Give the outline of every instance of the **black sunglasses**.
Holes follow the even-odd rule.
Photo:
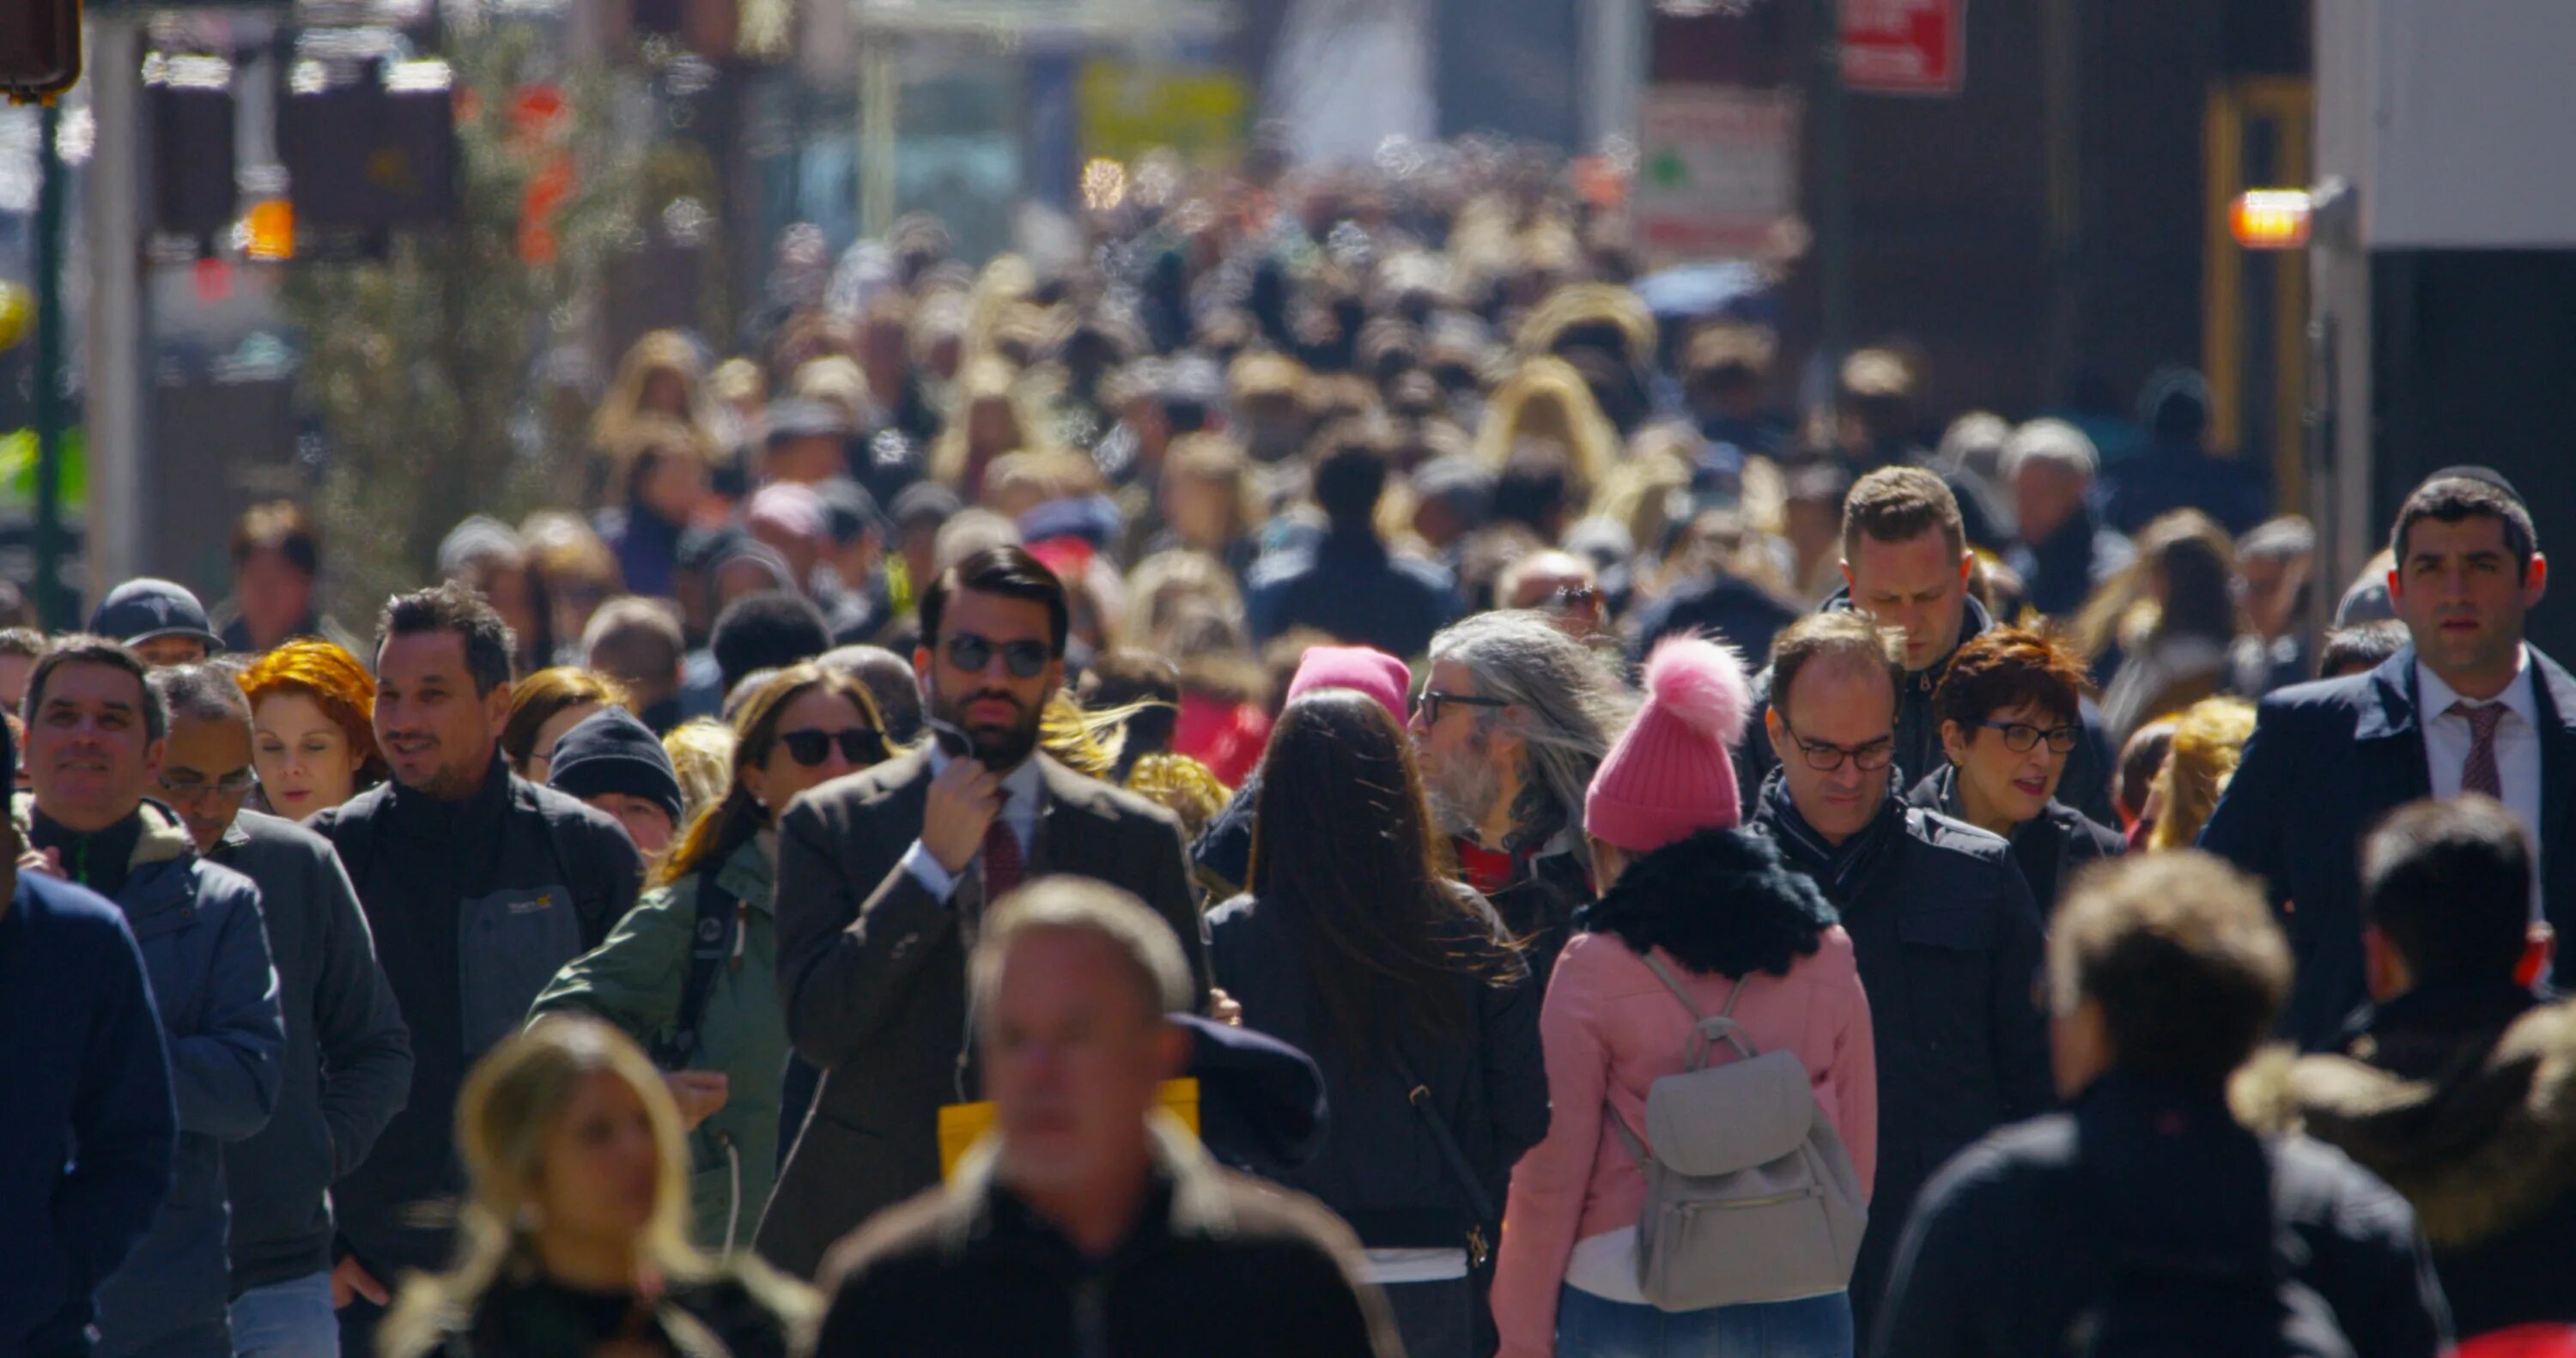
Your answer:
[[[1413,710],[1421,715],[1426,727],[1439,724],[1442,704],[1487,708],[1504,708],[1510,705],[1505,699],[1457,694],[1426,688],[1413,696]]]
[[[1046,643],[1033,640],[1022,640],[999,644],[974,633],[959,633],[950,637],[946,644],[947,659],[954,667],[970,673],[982,673],[998,650],[1008,671],[1014,677],[1022,679],[1034,678],[1042,673],[1052,656]]]
[[[810,768],[819,766],[828,758],[831,747],[836,743],[844,757],[853,765],[866,766],[882,761],[889,751],[883,732],[872,729],[853,728],[835,732],[807,729],[781,733],[777,738],[797,764]]]

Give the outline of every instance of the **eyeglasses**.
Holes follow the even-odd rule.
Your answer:
[[[191,799],[199,798],[210,792],[229,798],[245,795],[256,781],[254,770],[241,769],[212,780],[161,778],[161,786],[174,796]]]
[[[959,633],[950,637],[946,643],[947,658],[954,667],[970,673],[980,673],[988,667],[997,651],[1003,659],[1008,673],[1017,678],[1030,679],[1042,673],[1051,657],[1048,644],[1033,640],[1023,640],[997,644],[989,639],[972,633]]]
[[[2025,723],[1989,721],[1979,723],[1983,728],[2001,732],[2006,749],[2016,752],[2028,752],[2044,740],[2050,752],[2062,754],[2071,752],[2075,748],[2081,729],[2078,725],[2067,725],[2051,728],[2042,728]]]
[[[818,767],[826,761],[833,745],[837,744],[845,759],[854,765],[867,766],[882,761],[889,751],[883,732],[871,729],[854,728],[831,732],[811,728],[783,733],[777,738],[795,762],[807,768]]]
[[[1852,749],[1824,742],[1812,742],[1798,735],[1783,714],[1782,725],[1800,750],[1808,767],[1819,772],[1830,772],[1840,768],[1847,759],[1861,772],[1875,772],[1886,768],[1894,760],[1894,739],[1892,734]]]
[[[1591,612],[1596,610],[1601,600],[1601,592],[1597,587],[1589,585],[1570,585],[1557,588],[1550,597],[1549,604],[1562,612]]]
[[[1441,716],[1441,707],[1444,703],[1479,708],[1502,708],[1511,705],[1505,700],[1496,698],[1454,694],[1426,688],[1414,696],[1413,711],[1420,715],[1426,726],[1437,725]]]

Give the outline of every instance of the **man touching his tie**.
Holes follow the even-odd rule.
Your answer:
[[[784,817],[778,850],[779,985],[795,1050],[823,1072],[821,1090],[784,1166],[756,1244],[771,1264],[810,1278],[830,1245],[874,1213],[938,1182],[938,1109],[982,1098],[968,1018],[966,960],[989,903],[1020,882],[1053,873],[1092,877],[1133,891],[1174,928],[1206,1003],[1206,948],[1176,820],[1144,799],[1073,772],[1037,750],[1042,711],[1061,683],[1069,614],[1061,582],[1020,547],[980,551],[932,578],[922,596],[915,668],[939,741],[804,794]]]
[[[2340,1046],[2345,1027],[2364,999],[2357,845],[2384,814],[2412,800],[2480,792],[2502,801],[2529,835],[2536,855],[2534,915],[2564,933],[2576,925],[2576,854],[2548,852],[2576,829],[2576,679],[2524,640],[2526,615],[2545,595],[2548,571],[2527,508],[2504,478],[2485,468],[2453,468],[2437,474],[2409,495],[2392,530],[2391,599],[2411,638],[2408,647],[2371,673],[2293,687],[2267,697],[2240,767],[2202,835],[2201,844],[2265,878],[2293,942],[2298,969],[2284,1031],[2312,1051]]]

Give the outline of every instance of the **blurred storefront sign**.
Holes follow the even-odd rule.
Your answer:
[[[1637,240],[1658,264],[1762,254],[1797,209],[1797,173],[1802,100],[1796,91],[1700,85],[1657,85],[1646,90],[1641,109],[1638,167],[1631,197]]]
[[[1842,80],[1849,90],[1866,93],[1914,95],[1956,95],[1964,85],[1966,0],[1840,0]]]
[[[1168,147],[1193,164],[1215,166],[1230,163],[1243,149],[1251,98],[1246,80],[1228,72],[1157,67],[1122,58],[1100,57],[1083,62],[1075,91],[1083,156],[1129,162],[1158,147]]]

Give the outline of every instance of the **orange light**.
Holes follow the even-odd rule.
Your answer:
[[[247,259],[262,261],[285,261],[293,258],[295,241],[293,211],[290,199],[279,198],[258,201],[252,204],[245,216],[246,236],[244,254]]]
[[[2242,247],[2253,250],[2293,250],[2305,247],[2309,243],[2313,203],[2312,196],[2304,190],[2271,189],[2246,191],[2235,199],[2230,216],[2233,236]]]

